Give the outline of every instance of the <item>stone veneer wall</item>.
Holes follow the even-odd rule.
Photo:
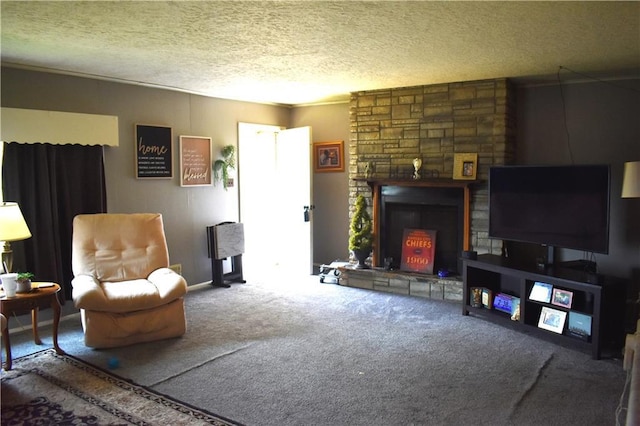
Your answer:
[[[353,287],[390,293],[407,295],[437,300],[443,300],[459,302],[463,301],[463,283],[460,277],[453,277],[441,278],[436,275],[428,276],[412,273],[405,273],[401,271],[384,271],[379,268],[365,269],[356,269],[341,266],[339,284]]]
[[[372,200],[371,190],[366,181],[353,179],[357,177],[364,177],[367,163],[372,164],[371,177],[381,179],[387,178],[410,179],[413,172],[412,160],[418,156],[423,162],[421,173],[423,180],[431,177],[452,178],[454,153],[478,153],[477,177],[481,182],[473,187],[472,194],[471,242],[472,248],[480,253],[500,253],[502,243],[488,238],[488,202],[487,185],[489,166],[508,164],[514,161],[516,126],[515,91],[507,79],[488,80],[357,92],[351,94],[350,106],[349,177],[349,216],[351,217],[356,196],[361,193],[366,196],[370,207]]]

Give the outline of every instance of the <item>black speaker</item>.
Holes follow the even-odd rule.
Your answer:
[[[462,252],[462,257],[463,259],[476,260],[477,258],[477,251],[469,251],[467,250]]]

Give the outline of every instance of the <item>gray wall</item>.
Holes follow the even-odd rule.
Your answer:
[[[312,126],[312,142],[326,142],[340,140],[344,140],[345,158],[345,172],[333,172],[313,173],[313,197],[315,208],[313,212],[313,235],[314,263],[318,264],[327,263],[337,259],[348,259],[348,208],[348,173],[349,155],[348,148],[350,123],[349,122],[349,103],[345,103],[319,106],[299,107],[292,109],[291,127],[306,126]]]
[[[105,147],[105,161],[108,211],[113,213],[146,212],[163,213],[171,263],[182,263],[184,276],[191,285],[211,280],[211,265],[207,256],[206,227],[224,221],[238,221],[238,202],[237,185],[226,191],[220,186],[181,188],[178,175],[179,162],[178,141],[180,135],[205,136],[212,137],[214,158],[218,158],[221,147],[228,144],[237,144],[237,129],[239,121],[251,122],[289,127],[290,108],[224,100],[149,88],[74,77],[2,68],[1,104],[5,107],[26,108],[118,116],[120,147]],[[173,129],[174,149],[174,177],[170,180],[139,180],[135,178],[134,127],[135,123],[168,126]]]
[[[313,142],[344,140],[347,149],[349,137],[349,105],[341,104],[290,108],[224,100],[162,90],[66,76],[2,68],[1,106],[113,115],[119,116],[120,147],[105,149],[109,212],[157,211],[163,213],[172,263],[183,263],[184,275],[191,284],[208,281],[210,277],[210,265],[206,253],[205,226],[228,220],[238,220],[237,186],[226,192],[219,186],[181,189],[177,175],[171,180],[137,180],[134,176],[134,123],[172,126],[175,146],[174,167],[177,172],[178,161],[177,142],[179,134],[213,137],[214,155],[224,144],[237,144],[237,123],[241,121],[290,127],[311,126]],[[597,82],[564,85],[565,102],[574,160],[578,163],[611,163],[613,179],[611,213],[612,221],[610,254],[596,256],[602,272],[623,277],[638,277],[640,270],[640,231],[636,220],[640,215],[640,199],[620,199],[618,195],[624,161],[640,160],[640,80],[617,82],[635,87],[635,91]],[[518,91],[518,160],[525,164],[568,164],[563,104],[557,85],[545,86],[521,86]],[[347,258],[348,218],[348,174],[342,173],[314,173],[314,260],[318,263]],[[566,258],[582,258],[582,253],[561,253]]]
[[[521,86],[518,91],[518,117],[517,158],[520,164],[572,164],[592,164],[610,164],[612,178],[610,204],[611,225],[609,255],[595,255],[601,273],[627,278],[634,277],[637,281],[640,275],[640,199],[620,199],[624,161],[640,161],[640,80],[614,80],[609,82],[592,82],[530,86]],[[584,253],[561,249],[558,260],[583,259]]]

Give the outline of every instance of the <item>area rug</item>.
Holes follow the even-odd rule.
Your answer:
[[[14,425],[93,424],[108,425],[159,425],[163,424],[182,425],[214,425],[218,426],[238,425],[238,423],[196,408],[123,379],[68,355],[59,355],[52,349],[43,351],[14,360],[13,369],[9,371],[2,371],[1,386],[1,425]]]

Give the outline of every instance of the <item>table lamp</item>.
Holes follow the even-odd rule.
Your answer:
[[[10,242],[24,240],[32,236],[21,212],[19,205],[14,202],[2,202],[0,205],[0,240],[5,242],[2,254],[3,272],[7,273],[12,271],[13,261],[13,253],[11,249]]]
[[[640,161],[635,161],[631,162],[626,162],[624,165],[624,175],[622,189],[622,198],[640,198]]]

